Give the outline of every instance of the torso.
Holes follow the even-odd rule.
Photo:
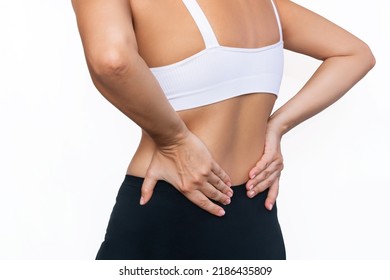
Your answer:
[[[233,185],[241,184],[247,181],[249,171],[260,158],[263,152],[265,131],[268,118],[272,111],[276,96],[268,93],[250,93],[216,103],[192,109],[177,112],[189,129],[205,143],[214,158],[231,177]],[[205,48],[202,38],[192,18],[181,1],[175,0],[156,1],[152,0],[130,0],[135,31],[140,54],[150,67],[162,66],[176,62],[200,51]],[[243,1],[231,0],[197,0],[213,28],[220,45],[233,47],[248,48],[256,48],[270,45],[279,41],[280,36],[272,4],[269,0],[247,0]],[[143,132],[140,144],[127,170],[127,174],[144,177],[154,150],[153,141]]]

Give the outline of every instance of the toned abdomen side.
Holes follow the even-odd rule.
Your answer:
[[[213,104],[189,110],[180,111],[179,115],[186,124],[189,129],[203,141],[209,150],[213,157],[230,176],[233,185],[238,185],[244,183],[249,179],[248,175],[249,171],[256,163],[260,158],[264,149],[264,142],[267,120],[272,111],[273,106],[276,99],[275,95],[262,93],[260,94],[248,94],[237,97]],[[127,174],[144,177],[155,148],[153,141],[148,135],[143,133],[141,141],[139,146],[131,161],[127,170]]]

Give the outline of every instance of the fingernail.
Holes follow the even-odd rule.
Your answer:
[[[273,207],[273,206],[272,202],[270,205],[269,203],[269,210],[271,211]]]
[[[220,211],[219,209],[218,215],[221,216],[225,215],[225,212],[222,208]]]
[[[144,205],[145,204],[145,200],[142,196],[140,200],[140,205]]]
[[[256,176],[256,174],[254,174],[249,178],[254,179]]]
[[[227,200],[225,200],[224,204],[226,205],[231,203],[231,201],[229,197]]]
[[[228,187],[231,187],[232,185],[231,181],[230,183],[229,181],[227,184]]]
[[[248,194],[248,195],[251,199],[254,195],[256,193],[254,191],[250,191]]]
[[[254,186],[252,185],[250,185],[249,188],[249,190],[252,190]]]
[[[228,197],[229,195],[230,199],[233,195],[233,192],[229,191],[227,194]]]

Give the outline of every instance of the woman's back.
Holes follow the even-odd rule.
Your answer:
[[[356,37],[324,18],[288,0],[137,0],[72,0],[77,14],[78,24],[92,78],[99,91],[114,105],[143,129],[143,136],[118,193],[104,240],[97,255],[97,259],[285,259],[284,241],[277,217],[276,199],[279,188],[279,178],[283,165],[280,144],[283,134],[336,101],[374,66],[375,60],[368,46]],[[270,116],[279,88],[283,62],[283,48],[323,60],[322,64],[299,92]],[[271,1],[277,2],[283,25],[283,41],[280,25]]]
[[[233,184],[240,184],[248,180],[248,172],[259,159],[263,151],[266,124],[277,96],[265,92],[261,94],[250,94],[251,92],[243,92],[248,94],[242,95],[219,102],[196,108],[179,111],[179,115],[184,121],[189,129],[204,142],[215,159],[230,176]],[[205,49],[205,44],[197,25],[182,1],[148,1],[130,1],[133,21],[139,52],[149,67],[158,67],[168,65],[185,59]],[[218,0],[212,1],[198,0],[198,3],[211,25],[219,44],[226,47],[253,49],[273,45],[282,40],[273,6],[271,0],[255,1]],[[154,149],[153,141],[144,133],[139,147],[128,169],[128,173],[139,176],[144,177],[152,156]]]

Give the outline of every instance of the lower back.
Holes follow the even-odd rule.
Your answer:
[[[264,143],[267,120],[271,113],[276,97],[272,94],[247,94],[220,102],[197,108],[178,112],[190,131],[196,135],[205,143],[213,157],[229,175],[234,185],[242,184],[249,179],[248,175],[249,171],[256,163],[260,158],[264,149]],[[143,133],[140,144],[133,158],[128,167],[127,174],[144,177],[152,156],[155,147],[153,141],[147,134]]]

